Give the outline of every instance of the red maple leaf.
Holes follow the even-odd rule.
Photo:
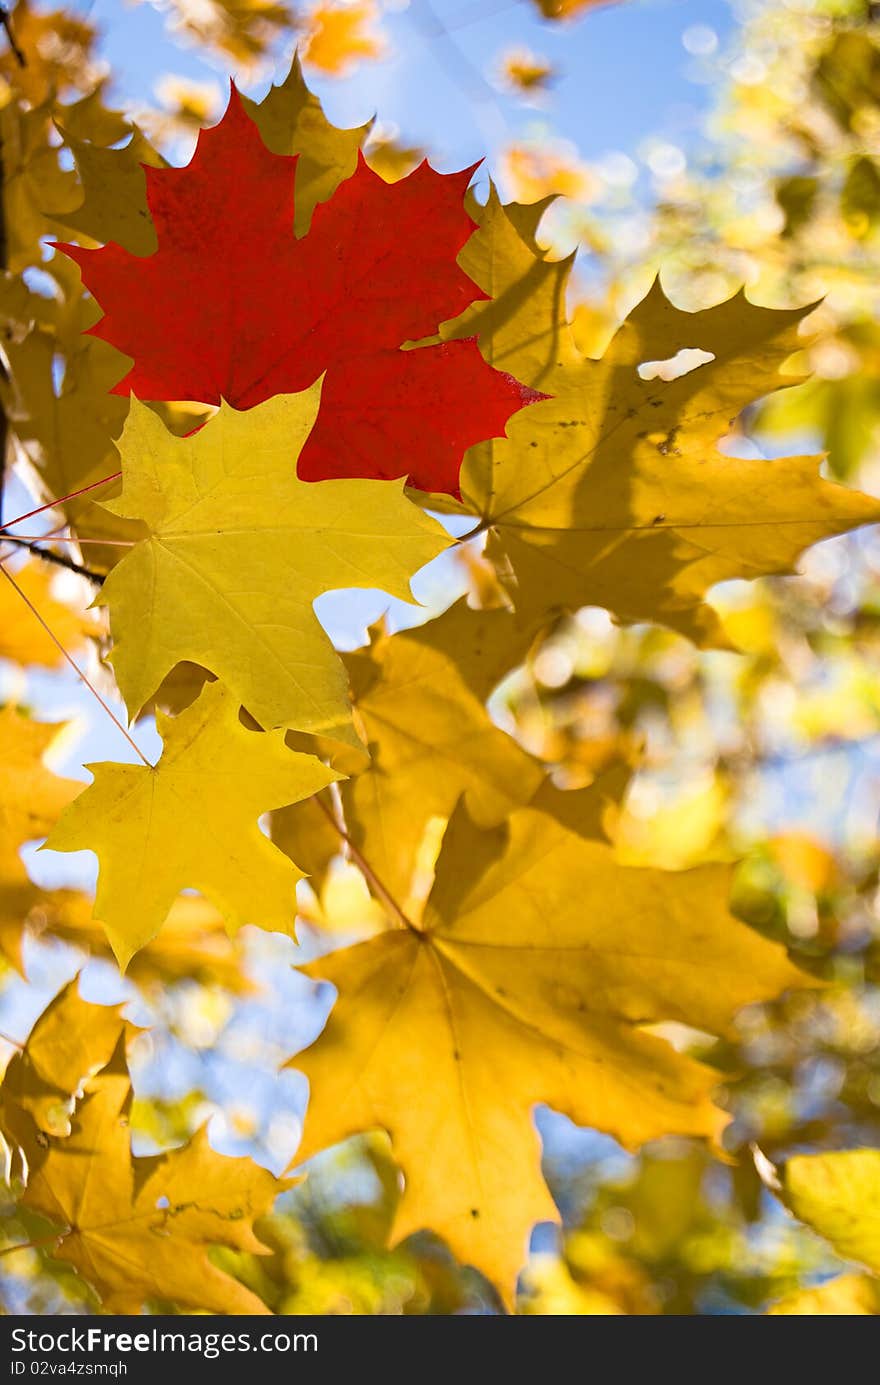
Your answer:
[[[389,186],[360,159],[356,171],[314,214],[308,235],[293,236],[295,159],[269,152],[234,88],[221,123],[201,133],[191,164],[179,169],[145,167],[148,202],[157,233],[158,250],[141,258],[112,243],[98,249],[58,246],[81,266],[83,281],[106,314],[90,331],[132,357],[135,363],[113,391],[149,400],[187,400],[249,408],[275,395],[302,391],[326,371],[320,413],[297,466],[301,479],[409,476],[410,483],[425,490],[458,494],[460,464],[467,447],[502,433],[514,411],[542,396],[486,364],[474,339],[407,349],[402,344],[435,334],[439,324],[485,295],[455,262],[475,226],[462,203],[473,169],[442,176],[424,162],[403,180]]]

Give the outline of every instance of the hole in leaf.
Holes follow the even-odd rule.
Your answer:
[[[679,378],[716,358],[714,354],[699,348],[682,348],[674,356],[661,360],[643,362],[637,367],[639,376],[646,381],[657,379],[671,381]]]

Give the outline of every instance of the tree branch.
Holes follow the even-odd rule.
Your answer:
[[[15,536],[3,533],[0,537],[4,542],[26,550],[45,561],[76,573],[84,577],[99,586],[103,584],[106,574],[99,573],[79,563],[66,555],[39,546],[32,540],[19,539]]]
[[[6,34],[10,48],[20,67],[25,68],[27,64],[26,58],[16,40],[12,26],[11,16],[5,5],[0,4],[0,23]]]

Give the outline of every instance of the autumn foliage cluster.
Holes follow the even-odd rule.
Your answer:
[[[9,54],[0,123],[5,177],[4,379],[7,467],[31,501],[13,518],[7,474],[0,594],[0,655],[23,666],[92,661],[96,696],[115,685],[129,714],[117,727],[120,763],[91,764],[88,787],[54,774],[43,759],[57,731],[10,697],[0,713],[0,945],[11,969],[23,967],[22,939],[37,930],[109,959],[146,986],[207,977],[237,991],[249,986],[230,938],[246,925],[296,938],[298,882],[327,903],[342,859],[359,883],[339,947],[302,964],[305,978],[336,995],[324,1031],[286,1065],[309,1079],[303,1141],[286,1176],[215,1152],[204,1129],[152,1155],[132,1152],[130,1055],[144,1034],[118,1007],[84,1000],[74,980],[55,997],[9,1062],[0,1089],[0,1120],[19,1241],[76,1273],[102,1312],[278,1310],[265,1272],[273,1203],[341,1141],[384,1131],[392,1213],[382,1238],[393,1246],[428,1231],[511,1308],[534,1224],[557,1221],[532,1114],[541,1104],[634,1150],[668,1135],[686,1138],[700,1161],[722,1153],[730,1118],[717,1091],[742,1008],[817,991],[823,976],[731,904],[735,864],[729,855],[677,870],[620,850],[618,827],[637,758],[635,740],[601,746],[584,732],[575,775],[499,715],[497,693],[583,607],[699,650],[736,650],[736,639],[706,595],[719,582],[790,574],[811,544],[880,520],[880,500],[829,478],[819,455],[753,456],[736,444],[742,413],[802,380],[791,368],[812,307],[760,308],[741,292],[699,312],[676,307],[656,280],[596,356],[582,349],[565,303],[572,262],[547,253],[538,234],[546,202],[521,205],[469,192],[473,169],[441,175],[426,160],[401,177],[382,177],[363,156],[368,130],[334,128],[305,84],[299,64],[258,104],[236,91],[185,167],[175,168],[94,89],[64,104],[48,60],[18,70]],[[798,1157],[763,1172],[781,1200],[853,1258],[872,1264],[846,1217],[854,1189],[877,1186],[876,1152]],[[314,613],[318,597],[361,587],[412,603],[411,580],[430,563],[438,573],[467,569],[471,593],[412,629],[373,626],[368,646],[338,651]],[[100,865],[95,899],[31,882],[18,848],[40,837],[52,853],[93,851]],[[154,717],[164,748],[152,764],[138,731]],[[21,7],[18,39],[26,51],[44,19]],[[854,1303],[877,1302],[872,1279],[845,1281]],[[68,64],[89,45],[67,34]],[[64,567],[65,601],[50,575]]]

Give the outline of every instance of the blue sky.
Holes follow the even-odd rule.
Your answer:
[[[373,115],[399,128],[403,139],[426,147],[441,168],[462,166],[495,151],[500,144],[549,124],[591,159],[613,149],[633,154],[648,136],[659,133],[686,143],[696,135],[711,89],[699,78],[706,65],[686,50],[681,39],[686,30],[708,29],[717,33],[721,52],[737,24],[728,0],[632,0],[588,13],[566,24],[545,22],[529,0],[434,0],[429,9],[422,0],[399,1],[384,12],[382,24],[390,43],[385,60],[364,63],[344,81],[308,74],[331,119],[342,125],[358,125]],[[228,75],[243,76],[219,61],[208,60],[170,36],[164,15],[149,2],[131,6],[115,0],[79,6],[104,32],[102,50],[116,77],[115,95],[133,103],[151,100],[157,79],[167,73],[220,82]],[[502,50],[521,45],[551,59],[560,76],[546,109],[538,111],[500,92],[488,79]],[[446,30],[448,38],[427,33],[432,12]],[[284,76],[287,54],[278,53],[274,78]],[[272,73],[245,85],[257,92],[266,87]]]

